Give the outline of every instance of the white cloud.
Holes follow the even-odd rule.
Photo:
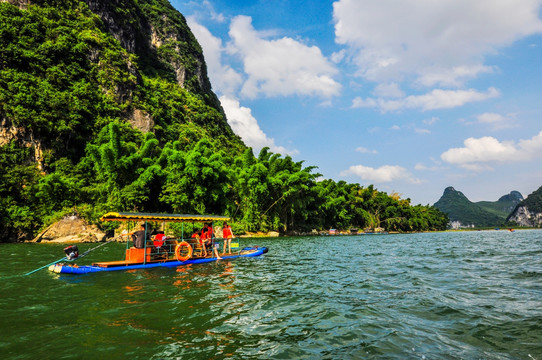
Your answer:
[[[264,147],[269,147],[271,151],[277,153],[294,155],[298,152],[295,150],[291,151],[281,146],[276,146],[274,139],[268,137],[260,128],[256,119],[252,114],[250,108],[240,106],[239,100],[226,96],[221,96],[220,101],[226,114],[229,123],[233,131],[242,138],[243,142],[248,146],[252,148],[256,155]]]
[[[381,112],[397,111],[405,109],[420,109],[423,111],[439,109],[452,108],[464,105],[471,102],[477,102],[500,96],[500,92],[496,89],[492,87],[485,92],[479,92],[473,89],[465,90],[449,90],[435,89],[428,93],[421,95],[411,95],[400,99],[388,100],[380,98],[376,99],[370,98],[364,99],[357,97],[352,101],[352,108],[366,107],[375,108],[379,108]]]
[[[499,114],[493,113],[484,113],[477,116],[478,121],[482,123],[495,123],[502,122],[506,120],[505,117]]]
[[[326,98],[338,95],[341,87],[333,78],[337,70],[322,54],[319,48],[315,46],[308,46],[288,37],[272,40],[267,40],[253,28],[250,17],[244,16],[237,16],[231,22],[229,34],[232,40],[231,49],[242,58],[245,73],[248,77],[241,90],[242,95],[253,99],[261,95],[269,97],[279,96],[300,95],[318,96]]]
[[[217,13],[213,5],[207,0],[202,1],[191,1],[185,4],[187,7],[192,9],[192,14],[189,16],[193,18],[204,19],[210,19],[218,23],[222,23],[226,21],[226,17],[221,13]],[[174,7],[178,8],[180,5],[175,3],[180,1],[170,1]],[[184,10],[183,9],[183,14],[185,14]]]
[[[422,121],[424,124],[428,125],[432,125],[438,121],[440,119],[437,117],[433,117],[430,119],[426,119]]]
[[[224,94],[234,94],[240,87],[243,80],[241,74],[238,73],[228,65],[223,65],[222,60],[222,54],[224,50],[221,39],[213,36],[208,29],[198,23],[193,17],[188,17],[187,21],[192,31],[198,40],[203,50],[206,63],[208,67],[208,74],[215,91]]]
[[[395,181],[397,180],[417,184],[421,183],[421,180],[413,177],[413,175],[404,168],[400,166],[385,165],[378,168],[367,167],[362,165],[355,165],[346,170],[341,172],[340,176],[353,175],[359,176],[363,180],[378,183],[385,183]]]
[[[378,107],[379,103],[375,99],[371,98],[364,99],[360,97],[357,97],[353,99],[352,104],[352,108],[371,108]]]
[[[340,0],[333,3],[336,42],[347,46],[354,55],[353,60],[358,69],[358,75],[375,82],[402,81],[405,77],[412,78],[418,83],[427,86],[455,86],[482,73],[492,72],[494,68],[483,64],[485,55],[492,54],[519,39],[542,31],[542,21],[538,18],[541,0],[405,0],[401,1],[387,0],[376,1],[370,0]]]
[[[454,164],[469,170],[483,171],[491,169],[490,163],[500,163],[524,161],[528,161],[538,157],[542,157],[542,130],[539,134],[528,140],[521,140],[516,144],[512,141],[505,141],[501,142],[492,137],[473,138],[469,138],[464,141],[464,147],[458,148],[452,148],[441,154],[441,159],[447,163]]]
[[[506,116],[500,114],[494,113],[483,113],[476,117],[479,123],[488,124],[492,126],[494,130],[510,128],[515,127],[514,120],[512,113]]]
[[[356,153],[357,152],[368,154],[375,154],[378,152],[375,150],[371,150],[361,146],[355,149]]]
[[[343,49],[338,52],[336,52],[331,55],[331,61],[337,64],[340,63],[345,57],[346,53],[347,52]]]
[[[542,131],[540,131],[539,134],[535,135],[533,138],[525,140],[520,140],[518,144],[519,148],[526,157],[530,158],[535,156],[540,158],[542,155]]]
[[[396,98],[400,98],[405,96],[405,94],[400,88],[398,84],[394,82],[390,83],[384,84],[380,84],[376,86],[374,92],[373,90],[373,95],[380,97]]]
[[[417,163],[415,166],[415,170],[420,171],[436,171],[441,169],[441,167],[435,166],[430,167],[425,165],[426,164],[421,163]]]
[[[475,65],[473,66],[460,66],[449,69],[445,68],[429,68],[420,75],[417,81],[421,85],[430,87],[435,85],[448,86],[460,86],[465,81],[476,77],[477,75],[485,73],[492,73],[496,71],[494,67],[479,65]]]
[[[445,152],[441,156],[442,160],[454,164],[463,164],[484,162],[509,161],[517,157],[517,150],[512,142],[500,142],[496,139],[492,137],[484,137],[480,138],[469,138],[464,141],[465,148],[452,148]]]
[[[416,133],[421,134],[430,134],[431,132],[430,130],[426,129],[416,128],[415,131]]]
[[[417,163],[415,166],[415,170],[422,171],[437,171],[445,169],[445,167],[443,167],[441,162],[435,160],[434,158],[430,157],[429,159],[433,164],[432,166],[428,166],[422,163]]]

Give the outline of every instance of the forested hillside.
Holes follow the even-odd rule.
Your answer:
[[[506,219],[509,215],[515,208],[523,199],[523,197],[521,193],[517,191],[511,191],[509,194],[502,196],[496,201],[485,201],[473,202],[477,205],[483,209],[492,213],[502,218],[502,219]]]
[[[458,191],[452,187],[447,187],[441,197],[434,205],[437,208],[448,215],[450,221],[459,222],[463,226],[487,227],[500,226],[505,222],[506,216],[496,211],[487,204],[482,203],[484,207],[470,201],[462,192]],[[510,206],[509,201],[504,201],[506,206]]]
[[[201,49],[182,16],[165,0],[87,0],[37,0],[0,2],[0,241],[28,240],[40,229],[66,214],[77,212],[94,223],[106,211],[132,211],[223,214],[232,216],[239,231],[280,231],[359,227],[383,227],[388,230],[411,231],[445,229],[448,218],[434,207],[411,205],[409,200],[388,195],[373,188],[329,180],[319,181],[316,168],[264,149],[256,157],[232,131],[209,82]]]

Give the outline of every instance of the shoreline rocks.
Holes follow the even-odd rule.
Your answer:
[[[91,225],[85,220],[81,218],[76,214],[72,214],[64,217],[64,218],[48,227],[39,234],[32,240],[29,242],[44,243],[74,243],[97,242],[105,241],[106,234],[100,230],[96,225]]]

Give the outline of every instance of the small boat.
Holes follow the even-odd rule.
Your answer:
[[[132,246],[134,242],[128,239],[124,260],[116,261],[96,262],[91,265],[79,265],[68,263],[55,263],[49,266],[50,271],[61,274],[84,274],[107,271],[116,271],[153,268],[160,267],[175,267],[187,265],[214,262],[221,259],[231,260],[243,257],[252,257],[259,256],[268,252],[268,248],[264,247],[252,246],[239,248],[239,239],[235,238],[231,240],[231,254],[223,254],[218,258],[218,251],[214,250],[223,239],[211,236],[209,253],[202,245],[202,241],[197,238],[184,236],[184,222],[195,223],[200,222],[208,224],[213,228],[213,223],[219,221],[228,221],[230,217],[207,215],[157,214],[149,213],[124,213],[110,212],[101,217],[101,221],[124,221],[139,222],[144,221],[144,244],[139,248]],[[169,222],[182,222],[182,234],[180,238],[165,236],[164,231],[159,231],[153,239],[148,234],[150,230],[150,223],[162,223],[163,228]],[[64,250],[66,254],[66,259],[70,261],[76,260],[78,253],[78,248],[68,247]]]
[[[144,269],[159,267],[176,267],[191,264],[198,264],[217,261],[217,258],[208,257],[206,258],[197,258],[184,261],[172,260],[161,261],[157,262],[137,263],[126,261],[108,262],[96,263],[89,265],[78,266],[74,264],[57,263],[49,267],[50,271],[61,274],[84,274],[96,272]],[[241,257],[253,257],[261,255],[269,250],[265,247],[247,247],[240,250],[239,254],[222,256],[222,259],[229,260]]]

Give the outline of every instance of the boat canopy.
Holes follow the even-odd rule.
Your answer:
[[[108,212],[99,219],[102,221],[154,221],[159,222],[163,221],[168,222],[201,222],[228,221],[231,219],[226,216],[204,215],[176,214],[145,213],[116,212]]]

